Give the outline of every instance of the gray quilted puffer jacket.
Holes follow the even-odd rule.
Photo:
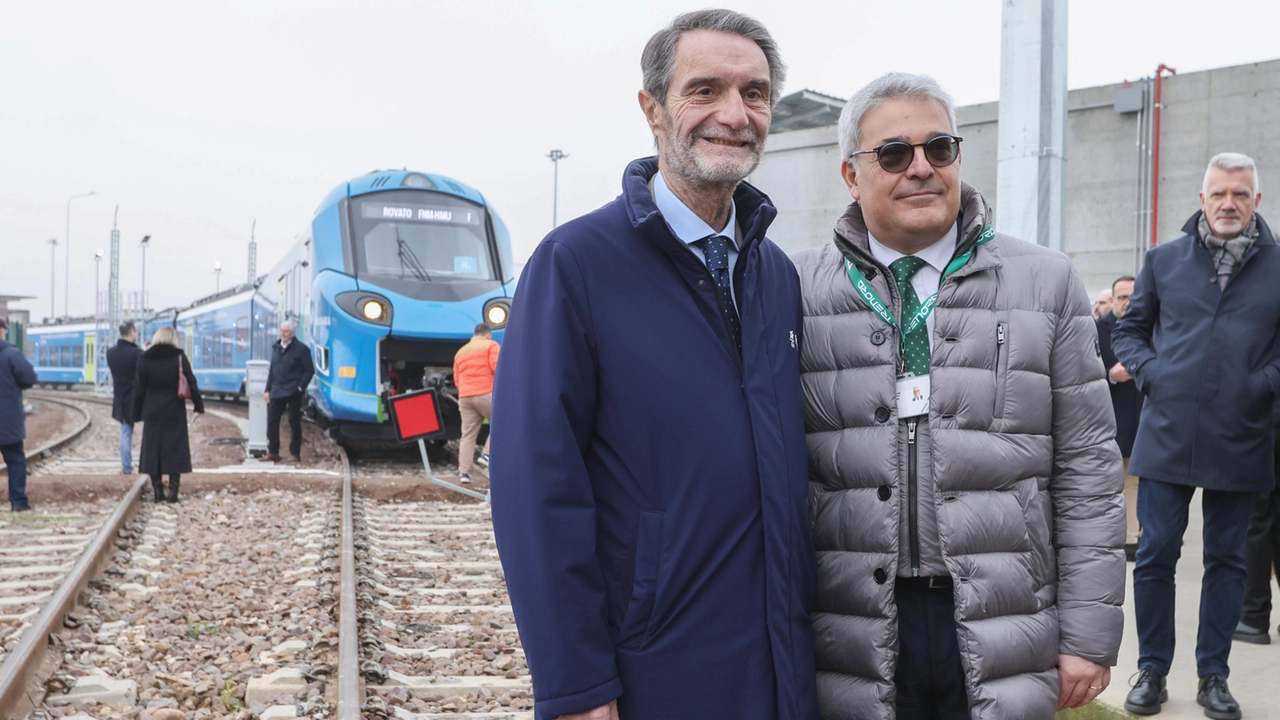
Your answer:
[[[931,374],[930,452],[919,456],[930,465],[942,557],[954,583],[958,637],[974,720],[1052,720],[1059,695],[1057,664],[1059,652],[1114,666],[1122,634],[1125,579],[1123,475],[1111,404],[1088,298],[1079,274],[1063,254],[1000,234],[978,248],[972,261],[944,282],[936,305]],[[814,627],[822,719],[894,719],[894,676],[898,647],[894,583],[899,555],[899,502],[905,483],[906,424],[898,422],[895,399],[898,336],[858,298],[843,265],[848,256],[898,316],[900,302],[889,271],[871,256],[860,206],[854,202],[837,224],[834,244],[795,255],[804,297],[802,368],[810,468],[810,509],[819,568]],[[992,219],[988,203],[974,188],[963,185],[958,255],[971,247]]]

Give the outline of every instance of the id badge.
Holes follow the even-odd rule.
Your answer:
[[[928,374],[919,376],[902,376],[897,381],[897,408],[899,420],[928,414],[929,410],[930,384],[930,378]]]

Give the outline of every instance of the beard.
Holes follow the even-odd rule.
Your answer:
[[[664,159],[671,171],[692,186],[714,185],[719,186],[729,185],[734,186],[748,176],[758,165],[762,156],[762,145],[758,133],[749,127],[736,132],[722,128],[715,129],[699,126],[686,135],[671,134],[663,150]],[[743,159],[705,157],[697,151],[698,141],[704,138],[746,143],[751,154]],[[664,125],[674,129],[675,123],[663,107]]]

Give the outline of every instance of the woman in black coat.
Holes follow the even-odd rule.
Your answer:
[[[185,399],[178,398],[179,372],[185,374],[191,393],[191,398],[196,414],[204,413],[203,404],[191,366],[178,344],[177,332],[171,327],[163,327],[154,334],[151,347],[139,358],[134,388],[133,413],[135,419],[143,423],[143,430],[139,466],[140,472],[150,475],[156,501],[178,502],[180,474],[192,472]],[[162,478],[164,474],[169,474],[169,493],[165,498]]]

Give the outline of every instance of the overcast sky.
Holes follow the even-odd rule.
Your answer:
[[[508,223],[521,261],[551,227],[553,147],[567,152],[560,174],[560,219],[585,213],[616,197],[624,164],[653,150],[637,100],[640,51],[648,37],[677,14],[702,5],[662,0],[644,2],[225,0],[216,3],[44,1],[6,4],[0,40],[0,294],[36,296],[21,304],[39,318],[50,312],[50,238],[57,238],[57,313],[63,313],[66,198],[92,190],[99,195],[73,201],[70,228],[72,315],[93,312],[94,250],[107,249],[116,205],[122,240],[121,289],[138,290],[141,267],[140,237],[150,234],[146,280],[153,307],[183,305],[214,290],[213,263],[223,263],[222,285],[245,281],[250,227],[256,218],[260,273],[271,267],[307,223],[320,199],[334,186],[374,169],[407,167],[452,176],[481,190]],[[1000,0],[750,1],[729,4],[760,19],[774,33],[790,70],[785,92],[808,88],[843,98],[885,71],[932,73],[962,105],[998,99],[1001,19]],[[1149,76],[1161,62],[1185,72],[1280,58],[1273,29],[1280,14],[1272,1],[1228,2],[1073,0],[1070,5],[1069,86],[1074,89]]]

